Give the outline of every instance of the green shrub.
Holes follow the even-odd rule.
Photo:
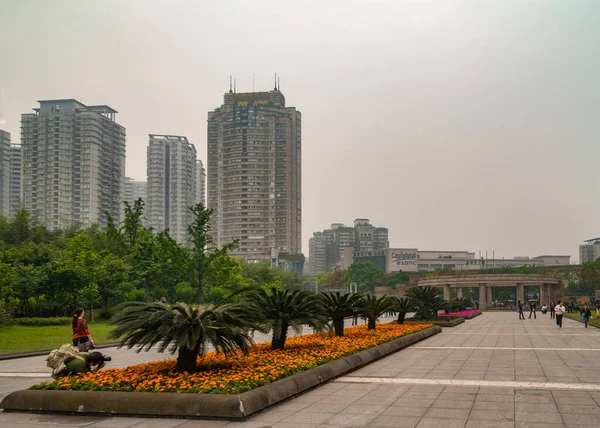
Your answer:
[[[42,326],[65,325],[70,325],[72,319],[68,317],[52,317],[48,318],[15,318],[13,321],[14,324],[26,326]]]
[[[13,321],[13,317],[12,310],[8,305],[1,303],[0,304],[0,326],[5,326],[10,325]]]

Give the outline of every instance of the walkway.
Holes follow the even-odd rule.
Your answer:
[[[600,330],[566,319],[560,331],[547,315],[538,314],[538,319],[519,321],[515,313],[486,313],[481,316],[444,332],[303,395],[276,406],[242,423],[231,423],[219,421],[190,421],[175,419],[118,418],[0,413],[0,426],[36,428],[50,425],[76,427],[179,427],[235,427],[247,428],[270,427],[292,428],[309,427],[446,427],[542,427],[546,428],[596,426],[600,416]],[[1,392],[22,388],[32,383],[32,379],[0,379]],[[24,369],[31,367],[30,359],[18,360]],[[6,369],[0,363],[0,372]]]

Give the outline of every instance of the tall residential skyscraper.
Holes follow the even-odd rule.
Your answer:
[[[196,149],[184,136],[162,135],[156,135],[150,134],[147,158],[147,186],[146,217],[149,225],[157,232],[169,229],[171,237],[180,242],[185,242],[188,237],[187,229],[193,220],[193,215],[190,208],[196,204]]]
[[[22,188],[21,184],[22,172],[21,149],[20,145],[13,144],[10,148],[10,164],[9,179],[10,183],[9,196],[9,213],[8,217],[11,218],[16,214],[21,205],[21,194]]]
[[[231,254],[252,261],[270,261],[272,252],[282,252],[296,254],[301,252],[301,113],[294,107],[286,107],[285,97],[277,87],[270,92],[235,93],[231,90],[224,95],[224,102],[222,106],[208,113],[208,163],[207,168],[208,206],[214,210],[212,221],[212,234],[217,245],[221,246],[237,238],[241,246]]]
[[[196,201],[206,205],[206,171],[203,162],[200,160],[196,160]]]
[[[10,185],[10,168],[11,164],[10,159],[10,133],[0,130],[0,215],[7,217],[9,217]]]
[[[146,202],[147,198],[147,181],[137,181],[129,177],[125,177],[124,199],[123,200],[133,205],[134,201],[135,201],[141,198]]]
[[[87,227],[94,223],[104,225],[106,221],[104,213],[108,213],[115,221],[119,221],[124,190],[125,168],[125,128],[115,121],[115,110],[105,105],[87,106],[73,99],[39,101],[40,107],[33,109],[35,114],[23,114],[21,124],[23,205],[51,230],[67,227],[75,222]]]

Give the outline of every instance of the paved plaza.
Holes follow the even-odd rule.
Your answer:
[[[517,313],[494,313],[490,312],[453,328],[444,328],[442,333],[331,382],[249,418],[246,422],[207,421],[174,419],[157,419],[0,413],[0,426],[13,428],[64,427],[139,427],[235,427],[247,428],[270,427],[292,428],[309,427],[447,427],[543,427],[547,428],[597,426],[600,419],[600,329],[584,328],[583,324],[565,319],[563,329],[558,329],[549,316],[539,314],[537,319],[518,320]],[[0,396],[43,380],[44,366],[44,356],[0,362]],[[156,355],[111,349],[105,352],[119,356],[119,366],[157,359]]]

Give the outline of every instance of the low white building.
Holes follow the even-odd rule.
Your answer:
[[[532,266],[538,267],[545,266],[566,265],[570,264],[570,256],[566,255],[545,255],[534,257],[517,257],[509,259],[488,259],[476,257],[474,252],[462,251],[421,251],[415,248],[391,248],[386,250],[386,260],[387,272],[390,273],[401,271],[410,272],[429,272],[438,269],[467,269],[471,270],[507,267]]]

